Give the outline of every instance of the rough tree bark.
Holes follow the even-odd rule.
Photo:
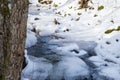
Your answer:
[[[8,7],[8,0],[0,0],[0,80],[19,80],[20,78],[22,66],[23,60],[24,47],[25,43],[26,33],[27,20],[28,6],[28,0],[11,0],[11,8]]]

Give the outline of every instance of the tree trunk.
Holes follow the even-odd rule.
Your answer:
[[[0,0],[0,22],[1,20],[0,25],[0,63],[1,61],[0,66],[1,64],[0,68],[0,72],[3,72],[1,73],[0,74],[1,75],[0,80],[19,80],[20,78],[22,68],[23,58],[24,49],[26,34],[27,19],[28,5],[28,1],[26,0],[11,0],[11,8],[8,8],[8,0]]]
[[[1,77],[3,70],[3,26],[2,28],[3,18],[1,14],[0,15],[0,77]]]

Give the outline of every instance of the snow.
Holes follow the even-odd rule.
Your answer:
[[[108,66],[110,67],[105,67],[101,70],[99,74],[102,75],[106,76],[112,78],[110,79],[120,80],[120,75],[119,77],[120,72],[119,74],[120,67],[118,66]],[[115,67],[116,67],[116,68],[115,69]]]
[[[101,57],[95,56],[93,56],[89,58],[90,62],[91,62],[96,66],[98,67],[106,64],[106,63]]]
[[[47,60],[43,58],[39,58],[32,56],[27,56],[26,57],[27,53],[26,51],[25,56],[27,60],[25,61],[27,61],[27,65],[22,71],[23,75],[22,73],[23,80],[25,79],[23,78],[26,78],[32,80],[45,80],[49,73],[52,68],[52,64],[49,63],[48,60]]]
[[[88,67],[82,60],[77,57],[63,57],[62,61],[61,61],[58,63],[54,65],[52,75],[51,73],[50,79],[53,80],[61,80],[64,76],[65,80],[75,80],[76,77],[84,77],[84,78],[88,76],[89,76],[89,71]],[[72,65],[74,66],[71,66]]]
[[[38,4],[39,3],[38,0],[29,0],[29,3],[34,4]]]
[[[120,38],[120,34],[118,32],[118,34],[113,36],[110,38],[102,39],[104,40],[100,41],[98,45],[95,49],[96,53],[100,56],[102,56],[106,58],[110,58],[115,57],[115,58],[120,56],[120,51],[119,53],[120,47],[119,48],[120,44],[120,41],[119,43]],[[108,56],[108,54],[109,54],[109,55]]]
[[[57,50],[58,54],[70,56],[79,56],[87,54],[88,53],[84,50],[79,50],[79,46],[77,44],[73,43],[74,44],[70,43],[72,44],[64,44],[63,46],[59,47],[57,47],[57,49],[55,51]]]
[[[29,0],[30,3],[29,8],[27,32],[26,44],[26,48],[29,48],[34,45],[40,45],[44,44],[38,44],[39,42],[37,44],[37,38],[42,40],[51,52],[51,54],[46,55],[52,59],[55,57],[56,63],[53,62],[47,58],[46,57],[45,52],[40,52],[38,53],[42,55],[41,57],[37,57],[27,54],[25,55],[26,59],[27,65],[23,70],[22,72],[23,80],[27,79],[34,80],[43,80],[47,79],[54,80],[59,80],[63,79],[68,80],[76,80],[74,79],[82,80],[86,78],[90,79],[92,75],[94,80],[120,80],[120,50],[120,35],[119,30],[116,30],[108,34],[104,33],[108,30],[111,29],[117,29],[120,24],[120,17],[119,19],[120,8],[119,3],[120,5],[120,0],[92,0],[92,2],[89,2],[89,6],[91,6],[87,9],[79,9],[80,4],[79,6],[78,1],[80,0],[53,0],[53,2],[52,3],[47,5],[38,3],[38,0]],[[39,33],[35,33],[31,31],[34,27]],[[104,6],[103,10],[98,10],[99,5],[100,6]],[[40,35],[40,37],[36,37],[36,35]],[[40,39],[44,37],[46,38],[44,39]],[[52,57],[48,56],[52,54]],[[32,53],[35,54],[37,53]]]
[[[27,48],[32,46],[36,44],[37,43],[37,39],[35,35],[36,34],[31,31],[27,31],[27,35],[25,47]]]
[[[28,57],[27,52],[25,49],[25,55],[27,63],[27,66],[23,69],[22,74],[22,80],[28,79],[33,80],[44,80],[48,78],[46,77],[50,77],[51,80],[62,80],[60,79],[65,78],[65,80],[75,80],[77,76],[78,77],[81,77],[81,79],[89,76],[89,68],[85,62],[77,57],[72,57],[64,56],[62,57],[62,61],[61,61],[56,64],[51,64],[50,61],[49,61],[44,58],[39,57],[41,58],[39,58],[32,56],[29,55]],[[70,66],[73,65],[75,66]]]

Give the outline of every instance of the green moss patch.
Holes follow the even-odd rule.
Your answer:
[[[105,9],[104,8],[104,6],[102,5],[100,6],[98,6],[98,11]]]

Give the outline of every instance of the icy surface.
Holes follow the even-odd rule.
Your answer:
[[[74,80],[82,78],[81,79],[83,78],[84,80],[84,78],[89,76],[89,69],[87,65],[86,65],[84,61],[83,61],[77,57],[68,57],[64,56],[62,59],[62,61],[58,62],[60,63],[55,64],[53,68],[53,72],[51,73],[50,78],[52,80],[60,80],[64,78],[66,80]]]
[[[49,74],[51,69],[52,69],[52,65],[53,64],[49,63],[49,61],[44,58],[37,58],[33,56],[26,56],[27,66],[23,69],[22,74],[23,72],[22,77],[24,78],[28,78],[30,80],[45,80],[48,75]],[[27,55],[27,52],[24,54]]]
[[[35,35],[36,34],[31,31],[27,31],[27,35],[25,47],[27,48],[32,46],[36,44],[37,43],[37,39]]]
[[[27,66],[23,69],[22,74],[22,80],[46,80],[44,79],[53,80],[63,80],[61,79],[70,80],[120,80],[120,42],[120,8],[119,3],[120,5],[120,0],[90,0],[88,3],[89,7],[86,9],[81,9],[79,8],[80,4],[78,4],[78,0],[55,0],[50,4],[42,4],[37,1],[39,0],[29,0],[31,4],[29,5],[28,24],[28,29],[26,43],[26,47],[28,51],[29,52],[25,55],[27,64]],[[104,8],[100,10],[98,8],[102,6]],[[112,31],[107,33],[105,32],[109,30],[114,30]],[[35,36],[40,35],[40,38]],[[32,32],[34,28],[36,31]],[[45,1],[47,0],[42,0]]]

